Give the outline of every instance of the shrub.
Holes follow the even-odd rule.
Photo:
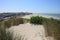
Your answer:
[[[30,22],[30,23],[37,24],[42,24],[43,23],[43,19],[42,18],[44,17],[34,16],[36,17],[31,17]]]

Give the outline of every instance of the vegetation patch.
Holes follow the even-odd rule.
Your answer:
[[[11,32],[6,32],[6,28],[10,28],[9,27],[17,25],[22,24],[24,23],[24,19],[22,18],[11,18],[8,20],[0,22],[0,40],[12,40],[12,35],[14,35],[9,33]]]
[[[35,24],[40,24],[44,25],[44,26],[46,30],[46,36],[53,36],[56,40],[60,40],[60,30],[59,32],[60,28],[60,20],[59,19],[47,18],[36,16],[35,17],[31,17],[30,22],[30,23]]]
[[[43,17],[35,16],[33,16],[32,18],[31,16],[30,23],[35,24],[42,24],[43,22]]]
[[[47,36],[53,36],[56,40],[60,40],[60,30],[59,32],[60,28],[60,20],[51,18],[49,19],[47,19],[44,23],[45,28],[47,32]]]

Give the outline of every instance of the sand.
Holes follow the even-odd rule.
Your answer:
[[[53,37],[47,37],[45,35],[45,30],[43,25],[35,25],[28,23],[24,23],[26,24],[21,24],[17,26],[14,26],[8,29],[12,35],[12,31],[13,33],[13,40],[48,40],[50,38],[50,40],[53,40]]]

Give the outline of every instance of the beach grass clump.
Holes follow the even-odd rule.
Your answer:
[[[8,21],[4,21],[4,27],[9,27],[7,28],[11,27],[11,22],[7,20]]]
[[[10,19],[3,21],[0,22],[0,23],[5,22],[3,23],[4,27],[8,27],[8,28],[12,26],[17,26],[15,25],[23,24],[24,23],[24,19],[22,18],[10,18]]]
[[[59,32],[60,28],[60,20],[51,18],[49,19],[48,19],[43,23],[47,32],[47,36],[53,36],[56,40],[60,40],[60,30]]]
[[[4,25],[4,21],[2,22],[0,22],[0,40],[12,40],[12,34],[11,36],[9,32],[6,32],[6,27]]]
[[[8,27],[15,26],[21,24],[25,23],[24,22],[24,19],[22,18],[11,18],[8,20],[4,21],[4,26],[10,28]]]
[[[24,23],[24,19],[22,18],[15,18],[13,21],[13,25],[17,25],[22,24]]]
[[[30,23],[37,24],[42,24],[43,22],[43,17],[35,16],[33,16],[32,18],[31,16]]]
[[[17,23],[19,24],[23,24],[24,23],[24,19],[22,18],[16,18]]]
[[[18,25],[24,23],[24,20],[21,18],[11,18],[11,19],[4,21],[0,22],[0,40],[13,40],[13,34],[10,33],[7,29],[12,26]]]

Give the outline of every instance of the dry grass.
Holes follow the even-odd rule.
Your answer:
[[[8,32],[6,32],[6,28],[10,28],[9,27],[21,24],[25,23],[23,22],[25,21],[21,18],[11,18],[11,19],[4,21],[0,22],[0,40],[13,40],[12,37],[13,34],[10,34],[9,30]]]

